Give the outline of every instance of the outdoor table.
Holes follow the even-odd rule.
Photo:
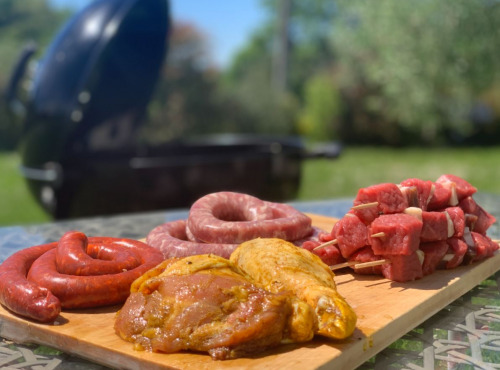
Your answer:
[[[360,366],[359,369],[470,369],[489,369],[500,368],[500,271],[492,276],[446,307]],[[56,241],[68,230],[79,230],[90,236],[103,236],[142,239],[155,226],[168,221],[186,218],[189,211],[183,209],[155,212],[99,217],[54,222],[46,224],[0,227],[0,262],[16,251],[31,246]],[[38,344],[20,344],[1,338],[0,345],[0,369],[105,369],[106,367],[58,350]],[[320,201],[290,203],[301,211],[340,219],[352,205],[352,199],[335,199]],[[473,198],[500,221],[500,195],[478,193]],[[498,221],[488,231],[489,236],[495,239],[500,239],[500,229]]]

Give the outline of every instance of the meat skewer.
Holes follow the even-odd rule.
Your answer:
[[[381,260],[373,261],[360,263],[357,261],[350,261],[343,263],[338,264],[331,266],[330,267],[331,270],[336,270],[341,269],[347,267],[352,267],[356,269],[360,269],[363,268],[376,266],[391,263],[391,261],[389,260],[383,259]]]
[[[375,202],[364,203],[356,205],[351,207],[352,210],[359,210],[368,208],[375,207],[379,205],[379,202],[375,201]]]
[[[328,246],[337,244],[338,242],[338,240],[337,239],[333,239],[329,241],[321,244],[318,246],[312,249],[313,251],[321,249]]]

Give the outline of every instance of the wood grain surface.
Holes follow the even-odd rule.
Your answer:
[[[114,317],[119,307],[63,312],[54,325],[39,324],[14,316],[0,306],[0,336],[20,343],[27,342],[45,344],[111,367],[127,369],[156,369],[175,368],[218,369],[259,368],[313,369],[326,365],[340,369],[353,369],[361,364],[482,281],[500,269],[500,254],[479,263],[450,270],[441,270],[418,281],[407,283],[396,283],[380,277],[355,275],[346,270],[336,272],[336,281],[339,291],[354,308],[358,316],[357,328],[352,336],[343,342],[317,338],[304,345],[285,345],[256,357],[214,362],[208,355],[192,353],[162,354],[134,351],[131,344],[120,339],[113,331]],[[310,215],[313,219],[313,224],[329,231],[336,220],[324,216]]]

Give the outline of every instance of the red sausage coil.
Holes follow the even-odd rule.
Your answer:
[[[63,236],[60,241],[24,249],[10,256],[0,267],[0,303],[19,315],[43,322],[51,322],[56,319],[62,308],[86,308],[117,304],[125,301],[130,292],[130,286],[136,278],[163,261],[163,254],[156,249],[138,241],[127,239],[104,237],[86,237],[82,232],[70,231]]]

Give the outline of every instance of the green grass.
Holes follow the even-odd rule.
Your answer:
[[[406,178],[415,177],[430,180],[436,180],[441,174],[450,173],[465,178],[481,191],[500,194],[500,147],[486,148],[422,149],[404,149],[352,147],[345,149],[338,160],[318,160],[305,162],[303,173],[303,178],[298,198],[305,200],[321,199],[337,197],[354,197],[359,188],[382,182],[391,182],[398,183]]]
[[[383,182],[393,182],[397,183],[406,178],[413,177],[434,180],[444,173],[453,173],[466,179],[483,192],[500,193],[500,147],[486,148],[423,149],[407,149],[403,150],[388,148],[346,147],[340,158],[333,160],[309,160],[304,163],[302,184],[298,196],[299,200],[317,200],[341,197],[354,197],[360,187]],[[0,225],[10,225],[45,222],[51,219],[34,200],[18,170],[19,160],[17,154],[3,153],[0,157]]]
[[[13,153],[0,153],[0,225],[7,225],[24,224],[45,222],[51,219],[36,202],[30,193],[25,182],[18,169],[20,161],[17,155]]]

